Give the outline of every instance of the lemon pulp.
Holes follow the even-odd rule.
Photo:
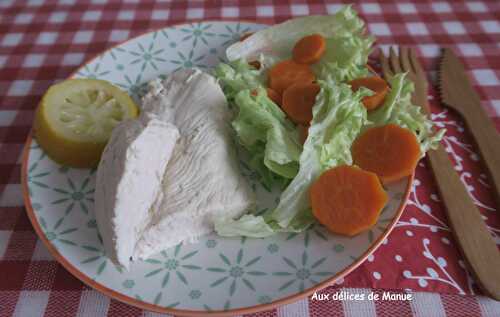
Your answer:
[[[43,97],[36,113],[34,126],[36,139],[47,155],[60,164],[75,167],[95,167],[98,163],[102,152],[109,138],[114,127],[121,121],[136,117],[138,113],[138,108],[128,94],[106,81],[93,79],[70,79],[50,87]]]

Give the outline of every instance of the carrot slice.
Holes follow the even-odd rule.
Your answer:
[[[362,101],[364,106],[369,110],[373,110],[382,105],[386,95],[389,90],[389,86],[385,80],[378,76],[368,77],[360,78],[353,80],[349,82],[353,91],[357,91],[361,87],[365,87],[375,92],[376,93],[371,96],[364,97]]]
[[[313,117],[312,110],[317,95],[320,91],[320,86],[315,83],[296,83],[284,90],[282,101],[282,108],[292,121],[298,124],[309,125],[309,124]]]
[[[269,70],[268,75],[269,87],[275,90],[279,94],[283,94],[283,91],[294,83],[299,82],[309,83],[315,81],[315,76],[311,69],[310,69],[309,65],[301,64],[297,63],[292,60],[285,60],[275,65]]]
[[[299,40],[295,45],[292,51],[294,61],[298,63],[307,64],[311,64],[315,63],[320,60],[325,52],[326,48],[326,42],[323,36],[319,34],[315,34],[306,36]]]
[[[308,124],[307,126],[299,124],[297,127],[299,132],[299,139],[302,145],[303,144],[304,144],[308,136],[308,132],[309,126]]]
[[[384,190],[376,174],[361,169],[355,166],[341,165],[325,171],[313,184],[310,190],[310,196],[313,215],[331,232],[349,236],[353,236],[375,225],[382,209],[388,201],[388,195]]]
[[[244,33],[240,38],[239,41],[243,41],[255,33],[253,32],[246,32],[248,33]]]
[[[247,63],[256,69],[259,70],[261,67],[261,63],[259,61],[255,60],[256,61],[251,61]]]
[[[419,143],[415,135],[409,130],[394,124],[389,124],[382,126],[372,128],[366,131],[355,140],[351,149],[354,163],[365,170],[376,173],[384,184],[396,181],[410,175],[414,170],[421,156]]]
[[[282,98],[280,94],[279,94],[274,90],[270,88],[266,88],[267,96],[276,104],[281,107],[282,102]]]

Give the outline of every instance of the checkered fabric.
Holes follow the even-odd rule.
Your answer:
[[[20,163],[23,144],[30,130],[35,108],[43,92],[56,80],[64,79],[86,60],[119,42],[151,30],[173,24],[195,20],[214,19],[242,20],[272,23],[280,22],[295,16],[330,13],[341,7],[340,3],[316,1],[256,0],[180,1],[109,1],[105,0],[77,1],[0,0],[0,316],[151,316],[156,315],[108,298],[84,285],[56,262],[36,236],[24,210],[20,182]],[[463,59],[485,107],[499,129],[500,126],[500,1],[472,1],[417,1],[411,2],[366,0],[354,6],[367,22],[369,32],[376,36],[380,47],[386,51],[391,44],[406,45],[416,47],[432,79],[435,79],[437,58],[441,46],[451,46]],[[442,291],[450,294],[414,292],[412,301],[318,301],[307,299],[254,315],[261,316],[500,316],[500,303],[481,296],[463,296],[451,293],[450,289],[434,287],[433,291]],[[401,293],[407,286],[394,278],[391,285],[378,283],[381,274],[373,274],[369,262],[377,263],[373,258],[349,275],[341,287],[326,289],[323,293],[347,292],[367,295],[372,292],[382,294],[380,287],[399,289],[394,293]],[[431,176],[426,174],[422,165],[417,172],[419,183],[435,188]],[[490,215],[488,225],[500,244],[498,215]],[[454,114],[447,114],[442,124],[450,123],[463,131],[463,121]],[[473,155],[464,149],[453,153],[458,164],[464,156]],[[478,175],[479,183],[483,177],[481,165],[476,162],[471,175]],[[425,206],[414,197],[408,208],[422,208],[425,212]],[[461,137],[454,137],[459,144],[467,144]],[[430,198],[437,204],[439,200],[429,191]],[[435,110],[444,111],[434,99]],[[442,242],[450,246],[450,239],[443,237]],[[397,253],[393,258],[400,263],[401,256]],[[492,201],[485,194],[482,201]],[[464,140],[471,140],[465,131]],[[407,223],[415,223],[412,217]]]

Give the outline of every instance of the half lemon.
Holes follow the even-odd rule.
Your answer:
[[[124,120],[137,117],[139,111],[137,106],[127,93],[104,80],[90,79],[69,79],[50,87],[44,95],[35,115],[34,127],[36,140],[49,157],[59,163],[67,166],[85,168],[97,166],[104,148],[111,135],[113,128],[120,122]]]

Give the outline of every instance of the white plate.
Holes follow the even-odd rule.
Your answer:
[[[316,226],[301,234],[282,234],[268,239],[220,238],[213,234],[203,238],[196,244],[182,245],[166,250],[146,261],[135,263],[129,272],[118,269],[106,257],[97,231],[93,208],[93,196],[95,180],[95,170],[66,168],[50,160],[29,136],[25,149],[22,172],[26,207],[30,218],[38,234],[58,261],[83,282],[114,298],[145,309],[181,315],[205,314],[242,314],[266,309],[298,299],[332,283],[358,266],[384,239],[400,216],[409,192],[412,177],[390,186],[388,192],[390,199],[378,222],[371,230],[352,238],[331,235],[322,226]],[[262,29],[263,25],[239,22],[208,21],[200,23],[186,24],[169,27],[134,38],[105,52],[81,67],[73,76],[105,79],[126,90],[136,98],[143,93],[147,81],[180,68],[197,67],[208,70],[223,59],[225,48],[246,32]],[[255,179],[250,170],[241,168],[257,192],[261,208],[271,208],[277,204],[278,193],[268,193]]]

